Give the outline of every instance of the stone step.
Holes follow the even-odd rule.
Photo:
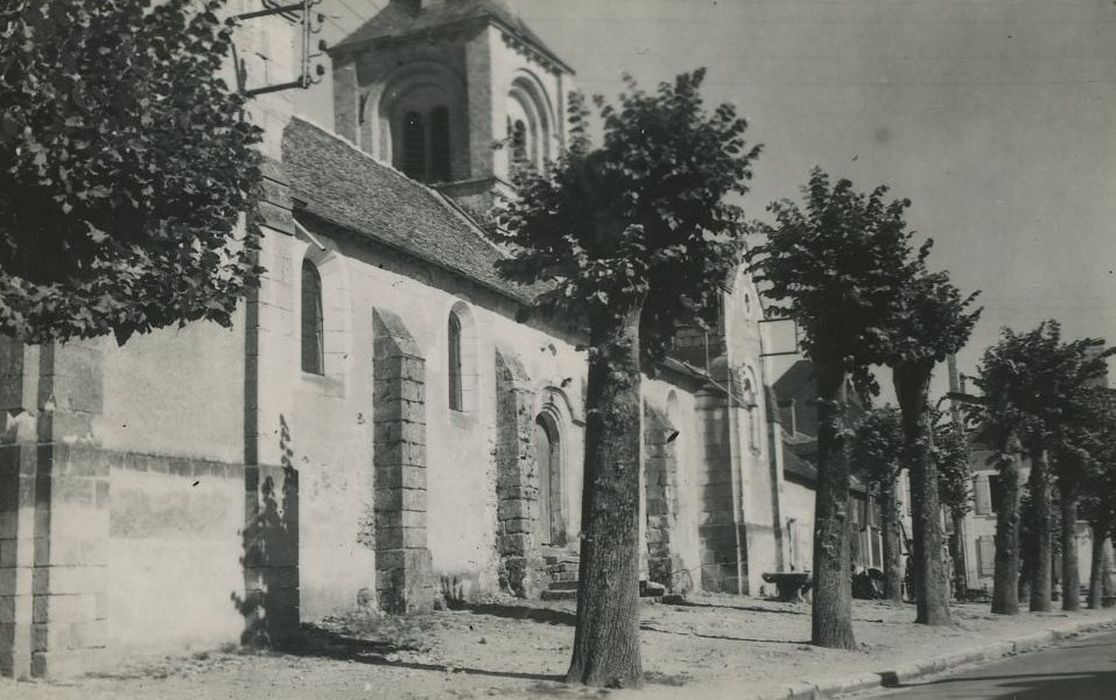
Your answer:
[[[555,591],[576,590],[578,586],[578,582],[576,578],[572,580],[558,581],[551,581],[547,590]]]

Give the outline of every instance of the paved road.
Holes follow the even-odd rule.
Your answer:
[[[1116,698],[1116,633],[1107,633],[1069,642],[1041,651],[1029,653],[953,675],[913,682],[902,689],[891,689],[875,697],[895,697],[907,700],[918,698],[959,698],[972,699],[995,698],[1051,698],[1055,700],[1102,699]]]

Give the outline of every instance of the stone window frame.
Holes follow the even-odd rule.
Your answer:
[[[345,258],[331,239],[315,235],[313,240],[307,240],[301,255],[294,256],[297,272],[292,273],[299,282],[296,298],[299,302],[294,316],[296,337],[301,339],[302,317],[301,290],[301,269],[305,261],[315,266],[321,285],[322,319],[322,373],[315,373],[302,370],[301,357],[302,348],[300,342],[294,344],[298,356],[296,360],[302,379],[319,385],[326,394],[343,394],[351,363],[352,330],[351,326],[352,306],[348,268]]]
[[[504,167],[509,177],[517,167],[514,156],[512,141],[518,122],[522,121],[524,126],[524,137],[525,165],[533,169],[539,169],[554,156],[556,149],[554,142],[556,118],[552,103],[543,84],[534,73],[525,69],[518,69],[513,76],[507,94],[506,108],[508,146],[505,150]]]
[[[443,331],[445,339],[442,365],[445,370],[446,378],[444,394],[448,411],[451,416],[474,416],[478,410],[480,381],[479,372],[479,338],[476,316],[471,304],[460,297],[453,302],[444,317]],[[456,406],[451,394],[452,383],[450,363],[454,359],[459,362],[460,404]],[[457,319],[459,331],[457,358],[452,357],[450,327],[453,319]]]
[[[556,432],[559,445],[558,474],[557,482],[558,494],[556,501],[559,509],[559,519],[564,529],[563,538],[567,544],[572,540],[569,528],[571,509],[571,498],[569,480],[571,444],[572,437],[571,430],[576,421],[569,396],[561,388],[546,384],[538,392],[531,420],[532,425],[544,416]]]

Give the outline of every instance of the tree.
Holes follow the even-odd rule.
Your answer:
[[[33,343],[100,336],[113,331],[121,343],[133,333],[204,318],[228,325],[237,302],[258,277],[252,234],[235,241],[233,233],[242,214],[253,210],[261,175],[257,151],[261,130],[242,120],[244,97],[229,89],[220,76],[232,46],[232,25],[216,18],[222,2],[209,2],[200,8],[190,0],[108,0],[61,2],[14,0],[0,7],[0,194],[0,333]]]
[[[1109,441],[1115,434],[1110,433],[1111,423],[1114,419],[1112,400],[1107,388],[1098,385],[1090,386],[1090,379],[1080,381],[1087,385],[1071,397],[1071,405],[1065,408],[1063,425],[1051,450],[1053,471],[1059,491],[1063,601],[1063,609],[1072,611],[1080,608],[1077,550],[1077,524],[1080,504],[1084,501],[1083,514],[1103,516],[1114,496],[1105,493],[1107,470],[1105,466],[1112,448]],[[1103,362],[1092,353],[1084,353],[1077,371],[1097,378],[1098,363]],[[1101,554],[1106,533],[1102,524],[1100,534]]]
[[[965,594],[967,587],[967,580],[964,542],[961,537],[965,515],[970,509],[970,489],[972,481],[970,462],[970,438],[964,426],[955,415],[953,420],[943,422],[935,419],[933,457],[937,469],[940,504],[949,514],[952,521],[954,536],[950,551],[954,561],[954,584],[956,594],[959,598]]]
[[[1060,324],[1047,320],[1033,330],[1018,334],[1005,328],[1000,342],[985,352],[976,382],[985,395],[981,418],[1001,461],[1003,497],[997,523],[997,559],[992,612],[1018,612],[1018,598],[1014,591],[1018,572],[1018,458],[1025,449],[1032,462],[1028,493],[1033,505],[1032,541],[1027,544],[1035,548],[1029,572],[1031,610],[1049,610],[1051,594],[1051,550],[1052,546],[1050,480],[1047,453],[1083,413],[1089,386],[1103,374],[1105,353],[1091,351],[1104,342],[1096,339],[1084,339],[1062,343]]]
[[[892,367],[895,390],[901,411],[904,436],[904,460],[910,472],[915,595],[917,606],[916,622],[933,625],[949,624],[949,585],[943,560],[938,463],[933,457],[933,414],[929,402],[929,389],[934,367],[964,346],[980,314],[980,309],[968,310],[977,294],[964,297],[950,282],[946,272],[929,274],[920,270],[903,287],[900,297],[901,308],[888,328],[887,364]],[[932,240],[928,240],[920,249],[919,266],[931,248]]]
[[[851,182],[843,179],[833,184],[825,173],[815,168],[804,191],[805,209],[786,199],[770,205],[776,223],[756,225],[767,240],[747,253],[753,272],[769,285],[764,294],[773,301],[768,313],[776,317],[795,318],[803,331],[802,350],[814,362],[818,401],[818,480],[816,489],[812,642],[822,646],[851,649],[856,647],[851,618],[851,583],[849,571],[848,501],[849,469],[845,444],[851,429],[845,424],[846,390],[851,376],[868,395],[878,390],[867,369],[888,359],[888,324],[901,307],[898,301],[905,282],[918,265],[911,261],[910,237],[903,216],[909,200],[884,201],[888,189],[882,186],[867,195],[855,191]]]
[[[899,506],[897,480],[903,465],[900,459],[903,448],[903,436],[899,412],[891,407],[870,411],[855,426],[850,457],[854,472],[877,491],[881,504],[881,518],[884,582],[884,598],[897,603],[903,602],[901,585],[903,576]]]
[[[639,443],[641,360],[661,357],[681,320],[693,321],[696,310],[707,321],[715,318],[718,301],[740,260],[745,231],[741,209],[726,198],[745,194],[759,148],[745,145],[746,124],[727,103],[707,114],[699,93],[706,72],[699,70],[660,85],[654,94],[638,90],[631,79],[617,109],[595,98],[603,124],[603,145],[593,148],[587,135],[589,113],[582,98],[571,99],[572,142],[567,152],[543,172],[522,171],[517,178],[517,197],[506,204],[497,219],[515,256],[500,267],[511,280],[550,282],[550,289],[537,297],[537,310],[582,322],[589,330],[583,524],[576,632],[568,680],[598,686],[634,686],[642,681],[638,636]]]
[[[1087,470],[1081,483],[1081,515],[1089,522],[1092,536],[1092,545],[1088,601],[1088,607],[1098,610],[1102,605],[1108,565],[1105,549],[1106,542],[1112,536],[1116,522],[1116,409],[1109,394],[1105,403],[1101,426],[1091,452]]]

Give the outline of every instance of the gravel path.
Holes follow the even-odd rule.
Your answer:
[[[913,625],[914,607],[857,600],[853,614],[860,651],[836,651],[809,646],[809,605],[780,603],[727,596],[700,595],[682,605],[643,603],[641,644],[647,684],[643,691],[610,692],[573,687],[561,683],[572,644],[574,615],[572,604],[501,599],[463,609],[402,618],[355,617],[329,620],[310,632],[302,649],[288,654],[230,649],[197,652],[187,657],[132,658],[110,673],[64,684],[0,680],[0,697],[40,700],[135,697],[182,698],[356,698],[599,697],[719,697],[729,692],[736,698],[768,693],[796,682],[881,670],[989,642],[1009,639],[1068,619],[1067,613],[1025,614],[1009,618],[988,614],[986,604],[964,604],[953,607],[955,625],[944,629]],[[1074,612],[1073,619],[1116,622],[1116,610]]]

